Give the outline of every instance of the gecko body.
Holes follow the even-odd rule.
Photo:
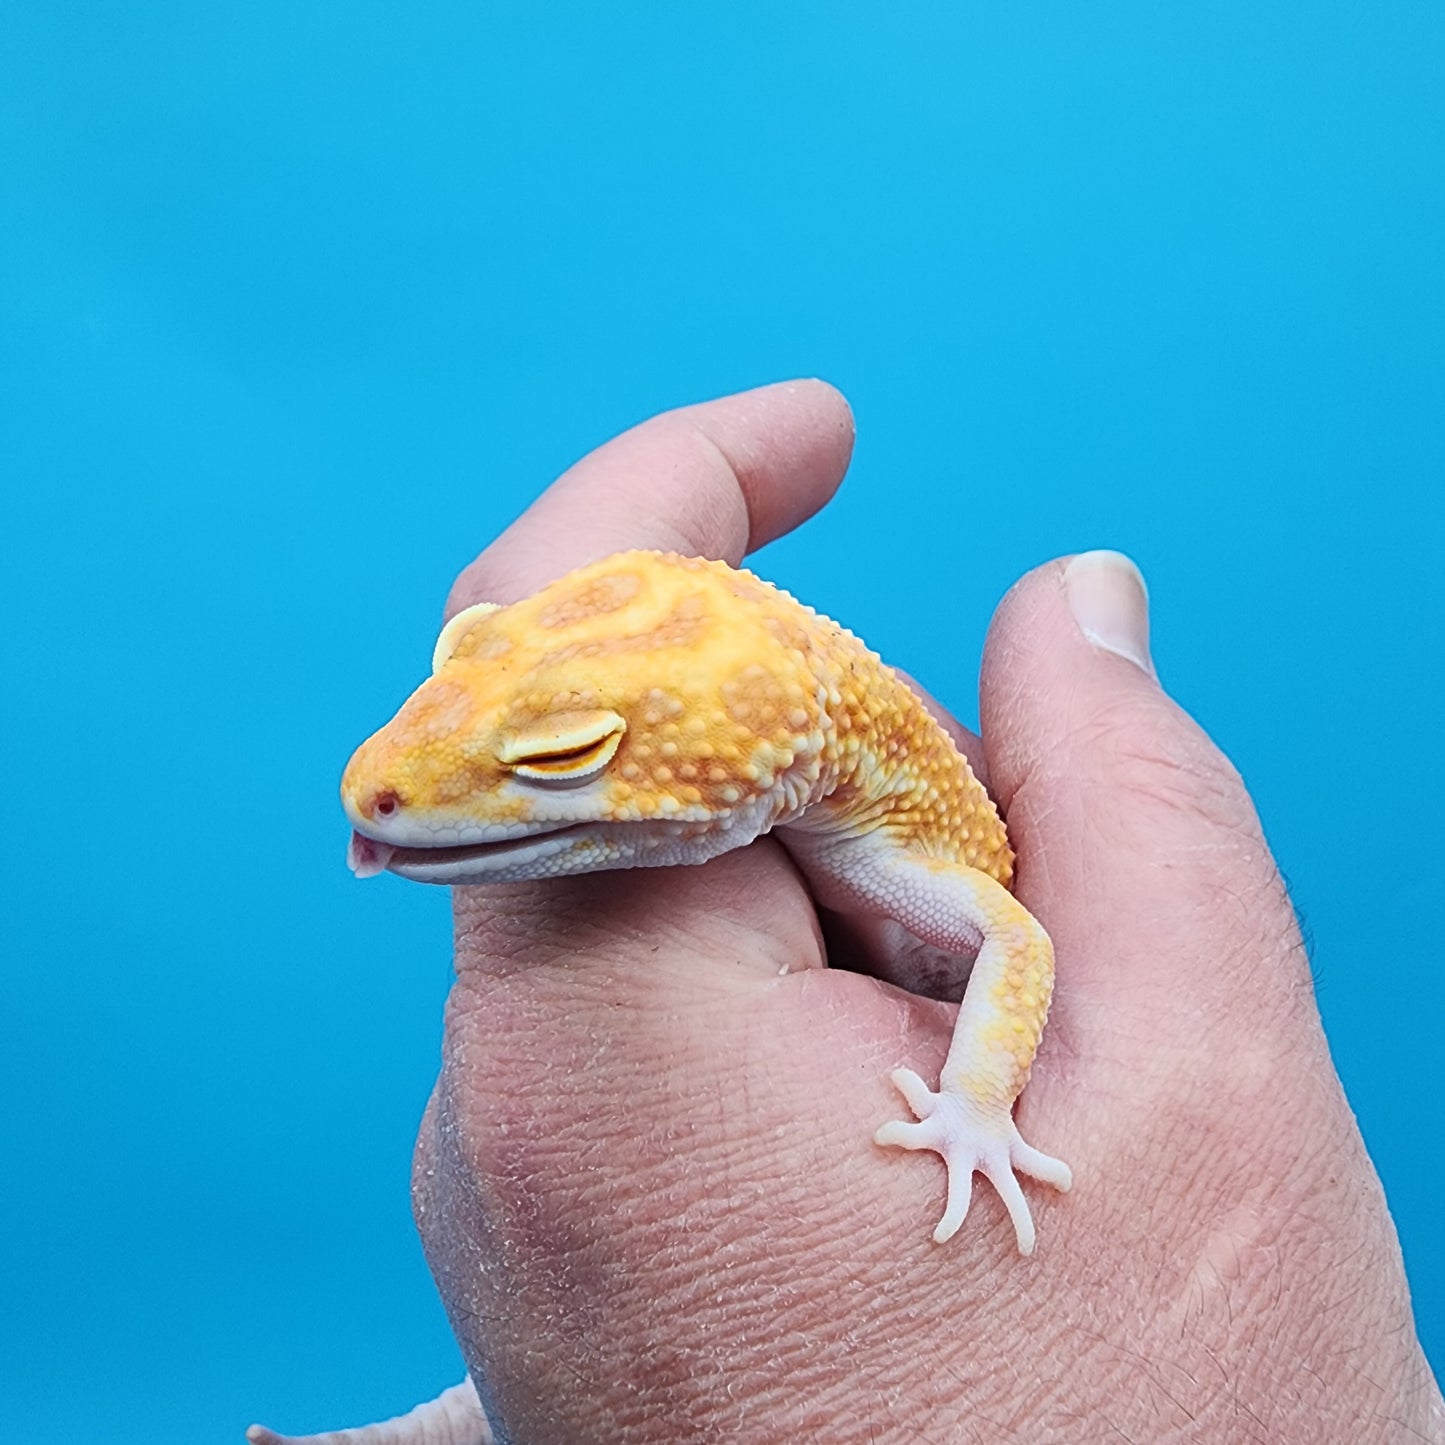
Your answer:
[[[1040,1041],[1053,987],[1053,951],[1045,930],[1010,893],[1013,859],[1003,821],[953,741],[906,683],[851,633],[750,573],[713,561],[640,551],[613,556],[570,573],[521,603],[470,607],[446,624],[435,647],[432,675],[353,756],[342,779],[342,801],[354,828],[348,860],[360,877],[387,871],[419,881],[459,884],[547,878],[623,867],[699,864],[772,831],[795,859],[817,903],[861,919],[884,950],[882,974],[904,984],[972,967],[937,1090],[906,1067],[891,1076],[915,1118],[884,1123],[874,1136],[879,1144],[936,1151],[947,1167],[947,1202],[933,1238],[949,1240],[966,1215],[974,1172],[988,1176],[1007,1206],[1022,1254],[1034,1249],[1034,1229],[1018,1172],[1067,1190],[1069,1168],[1023,1142],[1011,1115]],[[411,1430],[374,1435],[346,1432],[348,1442],[408,1440]],[[282,1438],[257,1429],[251,1439],[271,1445]],[[466,1419],[483,1419],[469,1393]]]
[[[943,1243],[963,1221],[972,1173],[987,1175],[1008,1204],[1021,1252],[1031,1253],[1035,1234],[1015,1170],[1067,1189],[1067,1167],[1023,1144],[1010,1116],[1042,1035],[1053,983],[1053,954],[1046,932],[1008,891],[1014,860],[1000,815],[952,740],[907,684],[852,634],[765,581],[720,562],[638,550],[580,568],[521,603],[470,607],[446,624],[434,650],[433,671],[389,723],[357,749],[343,776],[342,801],[354,828],[349,861],[362,877],[386,870],[417,880],[452,884],[544,878],[623,867],[698,864],[773,831],[796,860],[819,904],[894,927],[873,934],[894,941],[889,976],[912,978],[921,959],[975,958],[938,1092],[903,1068],[893,1078],[917,1119],[879,1129],[878,1142],[939,1152],[948,1167],[948,1206],[934,1234]]]

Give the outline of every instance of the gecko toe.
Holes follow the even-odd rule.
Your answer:
[[[926,1119],[932,1113],[938,1096],[915,1071],[905,1068],[897,1068],[890,1075],[891,1081],[902,1096],[917,1119]]]
[[[891,1121],[881,1126],[875,1133],[874,1140],[877,1145],[888,1147],[897,1147],[912,1150],[937,1149],[936,1132],[928,1128],[926,1122]]]
[[[932,1237],[936,1243],[946,1243],[964,1223],[971,1203],[973,1168],[972,1162],[960,1166],[945,1154],[944,1159],[947,1171],[947,1194],[945,1211],[934,1230]]]
[[[1066,1163],[1042,1152],[1025,1143],[1015,1130],[1010,1156],[1014,1168],[1041,1182],[1048,1184],[1061,1192],[1068,1192],[1072,1186],[1072,1171]]]

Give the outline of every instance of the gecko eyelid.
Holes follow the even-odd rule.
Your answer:
[[[577,748],[560,749],[555,752],[532,754],[523,761],[540,765],[564,765],[582,760],[597,749],[600,744],[592,743]]]
[[[615,755],[626,728],[625,719],[608,710],[592,713],[558,714],[506,740],[500,751],[500,761],[516,776],[533,782],[577,784],[596,776]]]
[[[508,764],[514,775],[534,782],[553,783],[578,783],[586,781],[600,773],[615,754],[621,739],[620,729],[597,743],[581,748],[560,752],[528,755]]]

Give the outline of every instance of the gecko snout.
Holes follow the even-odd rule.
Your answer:
[[[363,828],[369,824],[384,823],[397,818],[403,813],[405,805],[404,795],[392,770],[369,744],[364,744],[352,758],[342,779],[341,792],[343,806],[355,825]]]

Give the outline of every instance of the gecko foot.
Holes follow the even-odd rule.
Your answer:
[[[1015,1228],[1019,1253],[1032,1254],[1036,1237],[1029,1208],[1016,1175],[1017,1170],[1065,1192],[1072,1184],[1070,1167],[1024,1143],[1008,1109],[989,1108],[961,1092],[931,1090],[915,1072],[900,1067],[890,1076],[919,1122],[893,1121],[881,1127],[874,1136],[879,1145],[938,1152],[947,1167],[947,1199],[945,1211],[932,1236],[937,1243],[947,1242],[964,1222],[970,1203],[973,1173],[982,1172],[992,1183],[1005,1204]]]
[[[404,1415],[374,1424],[304,1436],[283,1436],[261,1425],[253,1425],[245,1432],[249,1445],[494,1445],[494,1437],[470,1377],[445,1391],[436,1399],[421,1405]]]

